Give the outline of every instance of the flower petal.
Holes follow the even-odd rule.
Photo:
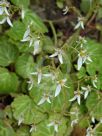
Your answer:
[[[42,73],[38,73],[38,84],[40,84],[42,77]]]
[[[4,8],[2,7],[0,7],[0,15],[2,15],[4,11]]]
[[[38,102],[37,106],[38,105],[39,105],[43,104],[46,100],[44,97]]]
[[[0,23],[0,24],[4,24],[6,20],[6,18],[5,18],[1,20]]]
[[[89,93],[88,89],[86,92],[85,90],[84,99],[86,99]]]
[[[55,95],[55,97],[58,96],[61,90],[61,85],[59,83],[56,88]]]
[[[68,101],[72,101],[71,102],[76,100],[76,96],[73,97],[73,98]]]
[[[49,57],[53,58],[51,57],[56,57],[58,54],[58,52],[55,52],[55,53],[49,56]]]
[[[79,71],[82,66],[83,62],[83,60],[81,56],[80,55],[77,62],[78,69]]]
[[[47,101],[48,103],[52,103],[51,102],[49,98],[48,96]]]
[[[7,17],[7,22],[12,28],[13,26],[13,25],[9,17]]]
[[[63,59],[62,54],[58,54],[58,58],[61,64],[63,64]]]
[[[80,95],[77,95],[77,101],[80,106]]]
[[[55,132],[58,132],[58,124],[55,124],[54,127]]]

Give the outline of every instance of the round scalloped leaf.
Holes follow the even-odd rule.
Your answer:
[[[25,126],[24,127],[20,127],[16,132],[16,136],[30,136],[29,129],[29,127]]]
[[[0,120],[0,136],[16,136],[15,133],[13,129],[7,121],[3,122],[5,121]]]
[[[27,54],[21,54],[23,55],[19,56],[16,62],[15,69],[16,67],[16,71],[21,77],[26,78],[30,77],[30,73],[33,72],[34,69],[34,65],[33,58],[31,55]]]
[[[18,88],[19,83],[18,78],[15,73],[13,73],[7,72],[9,71],[5,68],[0,68],[0,93],[3,93],[1,94],[5,93],[16,92]]]
[[[6,37],[3,37],[6,39],[1,39],[0,44],[0,66],[7,66],[12,63],[14,63],[18,56],[18,48],[15,46],[11,44],[7,41]]]
[[[13,111],[13,115],[16,120],[19,121],[19,119],[22,119],[23,120],[22,123],[27,124],[37,123],[41,121],[45,118],[45,115],[38,111],[35,105],[33,100],[28,96],[26,95],[21,95],[23,96],[18,96],[18,97],[14,99],[13,103],[11,105]]]

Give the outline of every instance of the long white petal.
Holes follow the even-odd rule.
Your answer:
[[[43,74],[44,77],[51,77],[53,75],[50,73],[48,74]]]
[[[81,56],[80,55],[77,62],[78,69],[79,71],[82,66],[83,62],[83,60]]]
[[[73,97],[73,98],[68,101],[72,101],[71,102],[76,100],[76,96]]]
[[[25,12],[24,9],[22,9],[21,14],[21,16],[22,20],[23,20],[25,16]]]
[[[1,20],[0,23],[0,24],[4,24],[6,20],[6,18],[5,18]]]
[[[30,30],[29,25],[28,27],[24,34],[23,39],[25,39],[29,36],[30,32]]]
[[[80,106],[80,95],[77,96],[77,101]]]
[[[35,55],[39,53],[40,49],[40,44],[39,46],[40,40],[38,40],[34,42],[34,49],[33,54]]]
[[[38,84],[40,84],[42,77],[42,73],[38,73]]]
[[[31,47],[32,43],[33,45],[34,40],[32,39],[30,39],[29,47]]]
[[[58,124],[55,124],[54,127],[55,132],[58,132]]]
[[[77,29],[80,27],[80,22],[78,22],[75,27],[74,29],[76,30]]]
[[[85,91],[84,98],[85,99],[86,99],[89,93],[89,91]]]
[[[55,52],[55,53],[49,56],[50,57],[56,57],[58,54],[58,52]]]
[[[38,102],[37,106],[38,105],[39,105],[43,104],[46,100],[44,97]]]
[[[58,54],[58,58],[61,64],[63,64],[63,59],[62,54]]]
[[[13,25],[9,17],[7,17],[7,22],[12,28],[13,26]]]
[[[56,88],[55,95],[55,97],[58,96],[61,90],[61,85],[59,83]]]

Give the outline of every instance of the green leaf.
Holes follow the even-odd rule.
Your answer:
[[[9,43],[7,38],[5,37],[1,39],[0,44],[0,66],[7,66],[12,63],[14,63],[18,56],[18,51],[17,47]]]
[[[7,69],[4,68],[0,68],[0,93],[5,93],[16,92],[17,91],[19,82],[18,83],[18,78],[15,73],[9,73]]]
[[[13,27],[11,28],[6,32],[7,34],[12,40],[17,41],[21,41],[25,32],[26,28],[25,24],[19,21],[15,21],[14,23],[13,21]]]
[[[44,24],[41,18],[35,13],[29,10],[27,11],[26,11],[24,20],[23,20],[26,25],[30,24],[32,21],[32,26],[34,30],[40,33],[44,33],[49,31],[48,30],[46,26]]]
[[[0,120],[0,136],[16,136],[14,130],[13,129],[7,121]]]
[[[102,110],[101,105],[102,107],[102,100],[100,96],[99,98],[99,95],[95,92],[91,92],[87,99],[86,104],[87,107],[89,111],[91,116],[94,117],[99,120],[102,116]]]
[[[80,7],[83,12],[86,13],[89,11],[90,7],[92,4],[91,0],[82,0],[81,3]]]
[[[25,95],[21,95],[14,99],[13,103],[11,105],[13,111],[13,115],[16,120],[19,121],[19,119],[23,118],[21,119],[23,119],[22,123],[26,124],[30,124],[37,123],[41,121],[45,118],[45,115],[38,111],[34,103],[34,102],[29,96]]]
[[[30,136],[29,129],[30,128],[26,126],[22,127],[24,126],[20,127],[16,132],[16,136]]]
[[[15,67],[16,68],[16,72],[22,77],[25,78],[29,78],[30,77],[30,73],[33,72],[34,69],[34,65],[33,58],[31,55],[27,54],[22,54],[22,55],[18,57]]]
[[[11,0],[12,3],[20,7],[24,6],[22,7],[28,7],[30,3],[30,0]]]

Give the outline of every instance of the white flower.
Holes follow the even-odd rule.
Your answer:
[[[58,128],[60,124],[60,122],[58,121],[53,121],[46,126],[50,127],[53,126],[54,127],[54,131],[57,132],[58,132]]]
[[[95,88],[97,88],[97,85],[96,85],[98,81],[97,78],[96,74],[92,79],[92,83]]]
[[[86,50],[81,50],[78,55],[78,59],[77,64],[78,68],[76,69],[80,70],[82,66],[85,62],[88,64],[88,62],[92,62],[92,61],[89,55],[88,55]]]
[[[102,123],[102,117],[100,120],[100,123]]]
[[[55,57],[58,56],[58,58],[61,64],[63,64],[63,50],[59,49],[55,49],[55,53],[49,56],[49,57],[53,58],[51,57]]]
[[[67,5],[63,10],[63,14],[66,15],[69,11],[69,9]]]
[[[59,81],[57,81],[57,85],[55,93],[55,97],[59,95],[63,86],[68,88],[65,84],[65,83],[67,80],[68,79],[63,79]]]
[[[18,126],[20,126],[24,119],[23,119],[21,115],[18,121]]]
[[[78,119],[74,119],[76,120],[72,120],[71,123],[71,127],[72,127],[76,124],[78,123]]]
[[[38,68],[37,72],[32,72],[31,75],[37,75],[38,77],[38,84],[40,84],[42,77],[42,76],[47,77],[51,77],[51,76],[50,72],[49,74],[43,74],[40,68],[39,70]]]
[[[80,45],[81,48],[83,48],[83,47],[87,42],[87,40],[83,37],[79,36],[79,37],[78,41],[75,42],[79,45]]]
[[[33,44],[34,40],[32,37],[30,27],[30,25],[28,25],[27,29],[24,34],[23,39],[20,41],[24,42],[29,41],[30,43],[29,42],[29,47]]]
[[[80,28],[84,29],[84,21],[83,23],[84,19],[83,17],[78,17],[78,22],[75,27],[74,29],[76,29]]]
[[[40,105],[44,103],[46,101],[49,103],[51,103],[50,99],[51,95],[47,94],[44,93],[41,99],[38,103],[38,105]]]
[[[68,101],[73,101],[77,100],[77,101],[80,106],[80,101],[82,92],[81,92],[77,90],[77,91],[74,92],[75,96],[71,99]]]
[[[31,125],[31,127],[29,131],[31,134],[32,131],[36,131],[36,126],[35,125]]]
[[[86,132],[86,136],[94,136],[94,133],[92,127],[91,126],[87,128]]]
[[[91,93],[91,87],[89,85],[86,87],[81,87],[81,89],[85,91],[84,94],[84,99],[86,99],[89,93],[90,91]]]
[[[8,15],[4,15],[6,16],[0,21],[0,24],[4,24],[7,20],[7,22],[11,27],[13,27],[13,25]]]
[[[7,1],[3,0],[4,1],[0,1],[0,15],[4,15],[3,14],[9,15],[7,8],[9,7],[9,3]]]
[[[34,49],[33,54],[35,55],[39,53],[40,51],[40,40],[38,39],[34,41]]]
[[[28,90],[31,90],[33,88],[34,82],[32,78],[30,77],[29,81],[26,82],[30,85],[29,86]]]

